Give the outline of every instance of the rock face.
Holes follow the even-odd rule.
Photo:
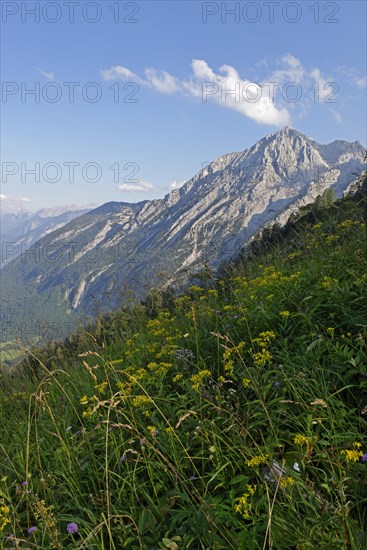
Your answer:
[[[57,335],[63,335],[72,322],[96,315],[103,310],[108,310],[121,304],[132,291],[141,298],[150,286],[170,282],[183,282],[189,273],[207,263],[215,268],[224,260],[234,256],[265,226],[274,223],[284,224],[300,207],[312,202],[327,189],[333,189],[336,197],[341,197],[363,169],[364,149],[361,144],[336,141],[327,145],[320,145],[294,129],[287,127],[276,133],[267,136],[245,151],[224,155],[207,166],[181,187],[159,200],[145,201],[135,204],[111,202],[82,215],[61,228],[45,236],[26,253],[13,261],[2,270],[2,308],[1,319],[6,328],[3,332],[3,342],[29,329],[29,321],[42,327],[32,330],[37,334],[42,333],[42,328],[51,323],[57,330]],[[20,319],[28,319],[26,330],[21,327]]]

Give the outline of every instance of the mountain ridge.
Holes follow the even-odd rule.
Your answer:
[[[0,225],[1,267],[18,256],[24,251],[47,234],[57,229],[62,227],[77,217],[87,212],[95,206],[91,205],[90,207],[83,207],[72,205],[49,208],[43,208],[34,212],[21,209],[16,210],[4,208],[1,203],[0,220]]]
[[[222,261],[235,256],[267,225],[277,223],[282,225],[303,206],[311,203],[327,189],[332,190],[336,198],[343,196],[357,178],[353,174],[362,172],[364,149],[361,144],[336,141],[325,146],[318,144],[296,130],[287,127],[276,133],[266,136],[245,151],[223,155],[198,172],[179,189],[174,190],[162,199],[132,203],[109,202],[81,216],[37,242],[34,251],[14,261],[3,269],[3,306],[2,321],[11,325],[23,310],[27,318],[36,310],[32,317],[32,323],[37,319],[44,324],[74,321],[95,316],[100,312],[118,307],[131,292],[142,299],[149,287],[164,284],[185,284],[189,272],[202,268],[206,263],[216,270]],[[10,334],[14,334],[17,329],[10,329]]]

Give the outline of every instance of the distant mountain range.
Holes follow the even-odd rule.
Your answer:
[[[216,268],[224,260],[234,256],[263,228],[274,223],[284,225],[292,214],[313,201],[327,189],[332,189],[337,198],[343,196],[364,169],[364,147],[358,142],[335,141],[326,145],[321,145],[292,128],[287,128],[265,137],[247,150],[222,156],[203,169],[179,189],[173,191],[161,199],[136,203],[110,202],[77,217],[62,227],[46,234],[32,246],[32,250],[18,257],[2,269],[1,300],[2,341],[10,340],[17,335],[23,338],[40,335],[55,337],[65,335],[73,324],[119,306],[132,292],[141,299],[151,286],[184,283],[190,273],[208,264]]]
[[[77,217],[89,211],[92,207],[83,209],[77,206],[70,206],[42,209],[35,212],[26,211],[18,207],[7,207],[6,203],[1,205],[0,216],[0,239],[1,253],[0,268],[10,262],[35,243],[49,233],[62,227]]]

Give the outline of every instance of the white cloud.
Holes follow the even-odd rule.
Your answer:
[[[266,67],[270,66],[268,65],[268,61],[265,57],[261,59],[259,60],[261,61],[259,61],[254,64],[256,68],[257,67]]]
[[[204,60],[200,60],[194,59],[191,63],[194,75],[198,80],[203,81],[203,80],[214,81],[217,79],[217,76]],[[220,69],[220,71],[225,71],[228,66],[230,72],[229,66],[223,65]],[[233,75],[234,68],[231,74]]]
[[[334,93],[335,89],[334,88],[335,81],[331,78],[324,78],[321,74],[320,70],[317,68],[315,68],[310,71],[309,76],[313,78],[318,85],[318,92],[317,96],[322,102],[326,99],[331,97]]]
[[[101,70],[100,72],[103,80],[116,80],[120,79],[133,81],[140,84],[154,89],[161,93],[172,93],[180,90],[180,85],[177,79],[165,71],[158,71],[152,68],[145,69],[144,73],[146,78],[144,79],[139,77],[138,75],[127,68],[122,66],[114,66],[109,69]]]
[[[4,200],[15,202],[32,202],[30,201],[32,200],[27,197],[12,197],[2,194],[0,194],[0,200],[6,201]]]
[[[287,53],[277,61],[279,68],[272,72],[266,80],[270,83],[276,83],[274,98],[278,98],[278,105],[286,104],[292,112],[296,112],[298,119],[304,118],[311,108],[312,103],[338,103],[338,85],[333,77],[325,76],[318,67],[305,67],[300,60],[290,53]],[[333,116],[337,119],[337,114]]]
[[[329,109],[329,110],[337,123],[341,123],[342,122],[342,118],[340,114],[341,113],[339,113],[333,109]]]
[[[200,88],[203,101],[214,101],[223,107],[235,110],[258,123],[279,126],[290,124],[291,120],[290,114],[285,107],[277,108],[268,94],[264,92],[260,84],[246,79],[242,79],[236,69],[229,65],[220,66],[219,73],[215,73],[204,60],[194,60],[192,66],[196,82],[201,84]],[[195,95],[197,95],[197,85],[194,91],[191,83],[188,89]]]
[[[343,66],[339,66],[337,69],[338,72],[348,77],[352,83],[356,85],[358,89],[359,88],[362,89],[366,87],[367,85],[367,76],[365,75],[360,75],[359,71],[356,68]]]
[[[0,194],[0,208],[1,214],[12,213],[18,213],[24,211],[24,203],[28,203],[32,201],[27,197],[17,197],[9,196],[4,194]]]
[[[147,80],[147,84],[151,87],[157,90],[158,92],[170,94],[179,91],[181,86],[179,82],[176,78],[165,71],[157,71],[153,68],[149,68],[144,70]]]
[[[353,80],[356,85],[360,88],[365,88],[367,85],[367,76],[360,77],[354,76]]]
[[[338,88],[334,78],[325,76],[318,67],[305,67],[297,57],[289,52],[275,61],[275,70],[268,72],[267,78],[252,79],[241,76],[234,66],[223,64],[216,72],[204,59],[193,59],[191,65],[192,72],[190,78],[180,79],[165,71],[159,71],[153,68],[144,69],[144,77],[140,77],[125,67],[117,66],[101,71],[102,78],[106,80],[121,79],[125,80],[132,79],[141,85],[163,94],[179,93],[191,96],[205,103],[214,103],[224,108],[234,110],[259,124],[267,124],[279,127],[292,124],[291,113],[298,118],[304,117],[310,110],[312,103],[336,103],[338,99]],[[358,88],[366,85],[366,78],[359,75],[355,69],[350,69],[350,77]],[[269,60],[261,60],[257,66],[263,66],[264,70],[269,69]],[[332,114],[338,122],[341,115]],[[340,70],[346,72],[348,68],[341,66]]]
[[[54,81],[55,79],[55,77],[54,72],[46,72],[39,68],[37,70],[43,75],[46,80],[50,81]]]
[[[269,78],[269,82],[276,82],[280,84],[287,82],[294,82],[300,85],[305,75],[305,70],[301,63],[299,59],[289,53],[287,53],[277,62],[283,67],[275,71],[271,74]]]
[[[260,124],[268,124],[278,126],[282,126],[290,123],[290,114],[285,107],[277,108],[267,94],[262,94],[260,84],[245,79],[241,79],[236,69],[229,65],[224,65],[219,69],[219,73],[215,73],[209,66],[205,60],[194,59],[192,63],[193,76],[188,80],[180,80],[165,71],[158,71],[152,68],[144,69],[145,79],[141,78],[126,67],[117,66],[101,71],[102,78],[106,80],[121,79],[125,80],[133,78],[142,85],[156,90],[161,93],[170,94],[179,92],[189,94],[205,102],[213,102],[223,107],[235,110]],[[230,94],[233,89],[237,90],[235,94]]]
[[[308,70],[302,65],[301,61],[290,53],[286,53],[278,62],[281,66],[281,68],[273,71],[269,77],[269,82],[275,82],[280,85],[285,85],[295,83],[303,88],[302,92],[313,89],[318,101],[322,101],[329,97],[331,98],[335,89],[333,85],[336,81],[331,77],[324,77],[321,73],[320,69],[316,67]],[[318,84],[317,92],[311,85]],[[301,96],[305,95],[303,92]]]
[[[128,184],[130,183],[124,183],[117,186],[117,189],[124,192],[141,192],[155,190],[156,186],[152,183],[143,181],[139,181],[139,182]]]
[[[140,82],[140,78],[134,73],[128,69],[122,66],[114,66],[109,69],[101,70],[100,72],[103,80],[115,80],[119,79],[128,80],[132,80],[136,82]]]

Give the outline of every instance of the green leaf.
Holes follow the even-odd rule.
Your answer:
[[[166,548],[168,548],[172,550],[178,550],[178,545],[172,540],[171,539],[163,538],[162,541]]]

